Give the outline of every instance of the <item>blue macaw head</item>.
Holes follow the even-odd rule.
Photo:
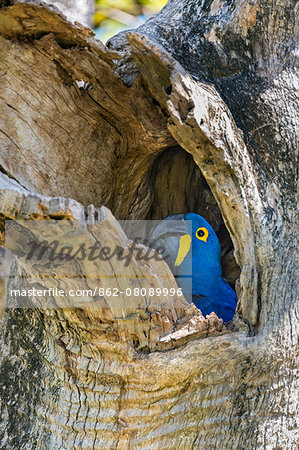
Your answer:
[[[192,275],[193,269],[195,269],[194,275],[203,277],[203,281],[208,276],[210,279],[221,276],[221,268],[220,264],[221,254],[221,249],[219,241],[216,234],[210,224],[204,218],[197,214],[192,213],[186,214],[177,214],[169,216],[158,224],[152,235],[152,240],[156,240],[156,245],[166,249],[166,255],[165,259],[172,270],[177,275]],[[193,267],[189,264],[193,261]]]
[[[152,235],[152,239],[156,242],[155,247],[158,246],[164,248],[166,254],[165,259],[177,279],[183,290],[185,297],[188,301],[193,301],[202,311],[205,316],[213,311],[220,317],[227,321],[231,320],[233,316],[237,302],[237,298],[235,293],[225,281],[222,277],[221,260],[221,249],[219,241],[216,234],[210,224],[202,217],[194,213],[178,214],[169,216],[158,224]]]
[[[192,221],[191,235],[192,241],[192,252],[194,275],[202,278],[202,281],[208,277],[211,281],[211,282],[222,276],[221,265],[220,263],[221,259],[221,247],[217,236],[210,224],[202,217],[194,213],[188,213],[183,220]]]

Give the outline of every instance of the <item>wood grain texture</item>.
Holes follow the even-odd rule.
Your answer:
[[[296,125],[299,119],[296,105],[295,26],[296,8],[291,0],[270,7],[266,1],[178,2],[170,0],[164,10],[137,30],[117,35],[106,47],[94,40],[89,29],[69,23],[54,9],[40,2],[11,2],[0,9],[1,143],[1,240],[5,218],[69,221],[83,226],[86,241],[119,242],[126,246],[129,241],[116,219],[162,218],[166,214],[194,209],[205,212],[217,230],[228,259],[233,245],[235,258],[226,264],[231,275],[240,266],[240,279],[236,282],[239,302],[234,321],[234,332],[228,331],[214,314],[206,318],[182,299],[151,302],[146,299],[122,299],[121,312],[105,298],[103,308],[7,308],[1,322],[0,387],[0,446],[4,448],[98,448],[273,449],[296,448],[298,441],[298,288],[296,280],[296,168],[297,162]],[[25,275],[38,274],[47,268],[34,266],[18,257],[13,264],[9,288],[31,287]],[[135,261],[134,270],[155,275],[154,286],[162,286],[160,275],[167,274],[168,287],[176,284],[165,262],[152,262],[145,268]],[[78,88],[77,80],[91,83],[92,89],[85,91]],[[81,273],[90,270],[82,264]],[[100,234],[93,233],[95,223]]]

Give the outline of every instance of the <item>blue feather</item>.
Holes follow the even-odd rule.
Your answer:
[[[210,225],[205,219],[195,213],[190,213],[185,216],[185,220],[192,220],[192,299],[194,303],[202,312],[204,316],[214,311],[225,322],[232,320],[238,300],[235,292],[222,277],[221,260],[221,249],[219,241],[216,234]],[[196,232],[200,227],[205,227],[209,233],[206,243],[196,237]]]
[[[219,241],[216,234],[208,222],[202,217],[194,213],[184,214],[169,216],[161,222],[155,229],[153,233],[153,237],[158,243],[166,248],[168,252],[168,257],[166,261],[174,273],[187,301],[192,302],[201,310],[204,316],[214,312],[225,322],[231,321],[234,315],[238,299],[235,292],[222,277],[221,260],[221,249]],[[180,238],[185,234],[189,234],[191,238],[191,248],[180,264],[176,267],[175,263],[178,253]]]

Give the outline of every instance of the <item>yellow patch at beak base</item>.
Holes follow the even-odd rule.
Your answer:
[[[178,254],[175,263],[175,267],[180,266],[183,261],[188,253],[190,249],[191,243],[191,238],[189,234],[187,234],[180,237],[180,242]]]

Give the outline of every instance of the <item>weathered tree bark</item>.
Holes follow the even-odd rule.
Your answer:
[[[161,12],[138,29],[115,36],[105,48],[88,29],[70,23],[53,8],[40,2],[1,2],[0,16],[1,124],[1,219],[68,219],[80,225],[89,241],[130,243],[115,219],[161,218],[166,214],[191,210],[205,214],[218,233],[223,249],[223,264],[232,285],[236,284],[239,302],[232,332],[228,331],[214,314],[206,318],[182,299],[123,298],[116,309],[106,297],[102,308],[68,308],[67,303],[60,309],[7,308],[1,321],[0,436],[1,448],[228,448],[294,449],[298,444],[298,290],[296,280],[296,241],[297,129],[299,115],[296,99],[298,71],[295,65],[297,12],[295,1],[271,4],[265,0],[170,1]],[[146,267],[133,262],[139,276],[154,275],[154,286],[176,286],[165,262],[153,262]],[[12,263],[13,284],[31,285],[22,275],[46,270],[29,264],[20,256]],[[89,270],[82,262],[81,274]],[[100,231],[94,234],[95,223]],[[81,79],[86,83],[79,89]]]

